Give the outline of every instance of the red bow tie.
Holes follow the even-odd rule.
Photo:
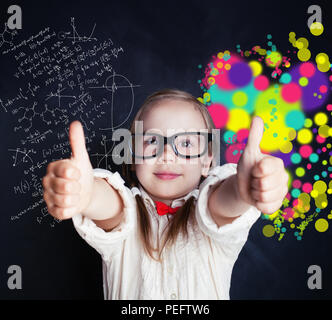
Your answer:
[[[164,203],[159,201],[155,201],[157,213],[161,216],[166,214],[168,213],[173,214],[177,213],[176,212],[180,207],[181,206],[173,208],[169,206]]]

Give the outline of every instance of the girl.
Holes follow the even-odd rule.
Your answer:
[[[127,146],[133,158],[131,164],[123,163],[122,178],[119,173],[92,167],[85,146],[84,133],[81,124],[77,121],[71,122],[69,136],[72,153],[71,158],[53,162],[48,165],[47,174],[43,179],[44,197],[50,214],[59,219],[72,219],[74,226],[83,239],[100,253],[103,263],[104,299],[229,299],[232,268],[247,238],[249,230],[261,213],[273,213],[280,207],[287,192],[288,175],[281,159],[261,154],[259,147],[264,125],[260,117],[253,118],[246,147],[238,164],[229,163],[218,167],[214,161],[212,129],[216,129],[207,108],[191,95],[183,91],[167,89],[155,93],[149,96],[134,118],[130,129],[136,140]],[[144,135],[136,134],[134,130],[136,121],[143,121]],[[203,128],[206,134],[200,134]]]

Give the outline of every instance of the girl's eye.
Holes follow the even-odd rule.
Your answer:
[[[190,140],[184,140],[186,141],[182,141],[181,144],[182,147],[188,147],[192,145],[192,144]]]
[[[157,141],[156,137],[152,137],[150,138],[149,138],[145,140],[144,139],[144,144],[149,144],[147,145],[152,144],[156,142],[157,142]]]

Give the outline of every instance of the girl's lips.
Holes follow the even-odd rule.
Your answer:
[[[174,179],[180,176],[179,174],[166,174],[160,173],[162,174],[155,173],[156,176],[160,179],[165,180],[169,180]]]

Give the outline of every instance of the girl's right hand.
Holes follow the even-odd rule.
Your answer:
[[[92,196],[94,180],[93,170],[85,144],[85,140],[83,128],[79,121],[74,121],[70,124],[69,131],[69,138],[72,154],[70,159],[58,160],[50,163],[47,168],[47,172],[42,181],[44,192],[43,197],[47,205],[48,211],[52,216],[60,220],[72,218],[75,214],[83,212],[89,206]]]

